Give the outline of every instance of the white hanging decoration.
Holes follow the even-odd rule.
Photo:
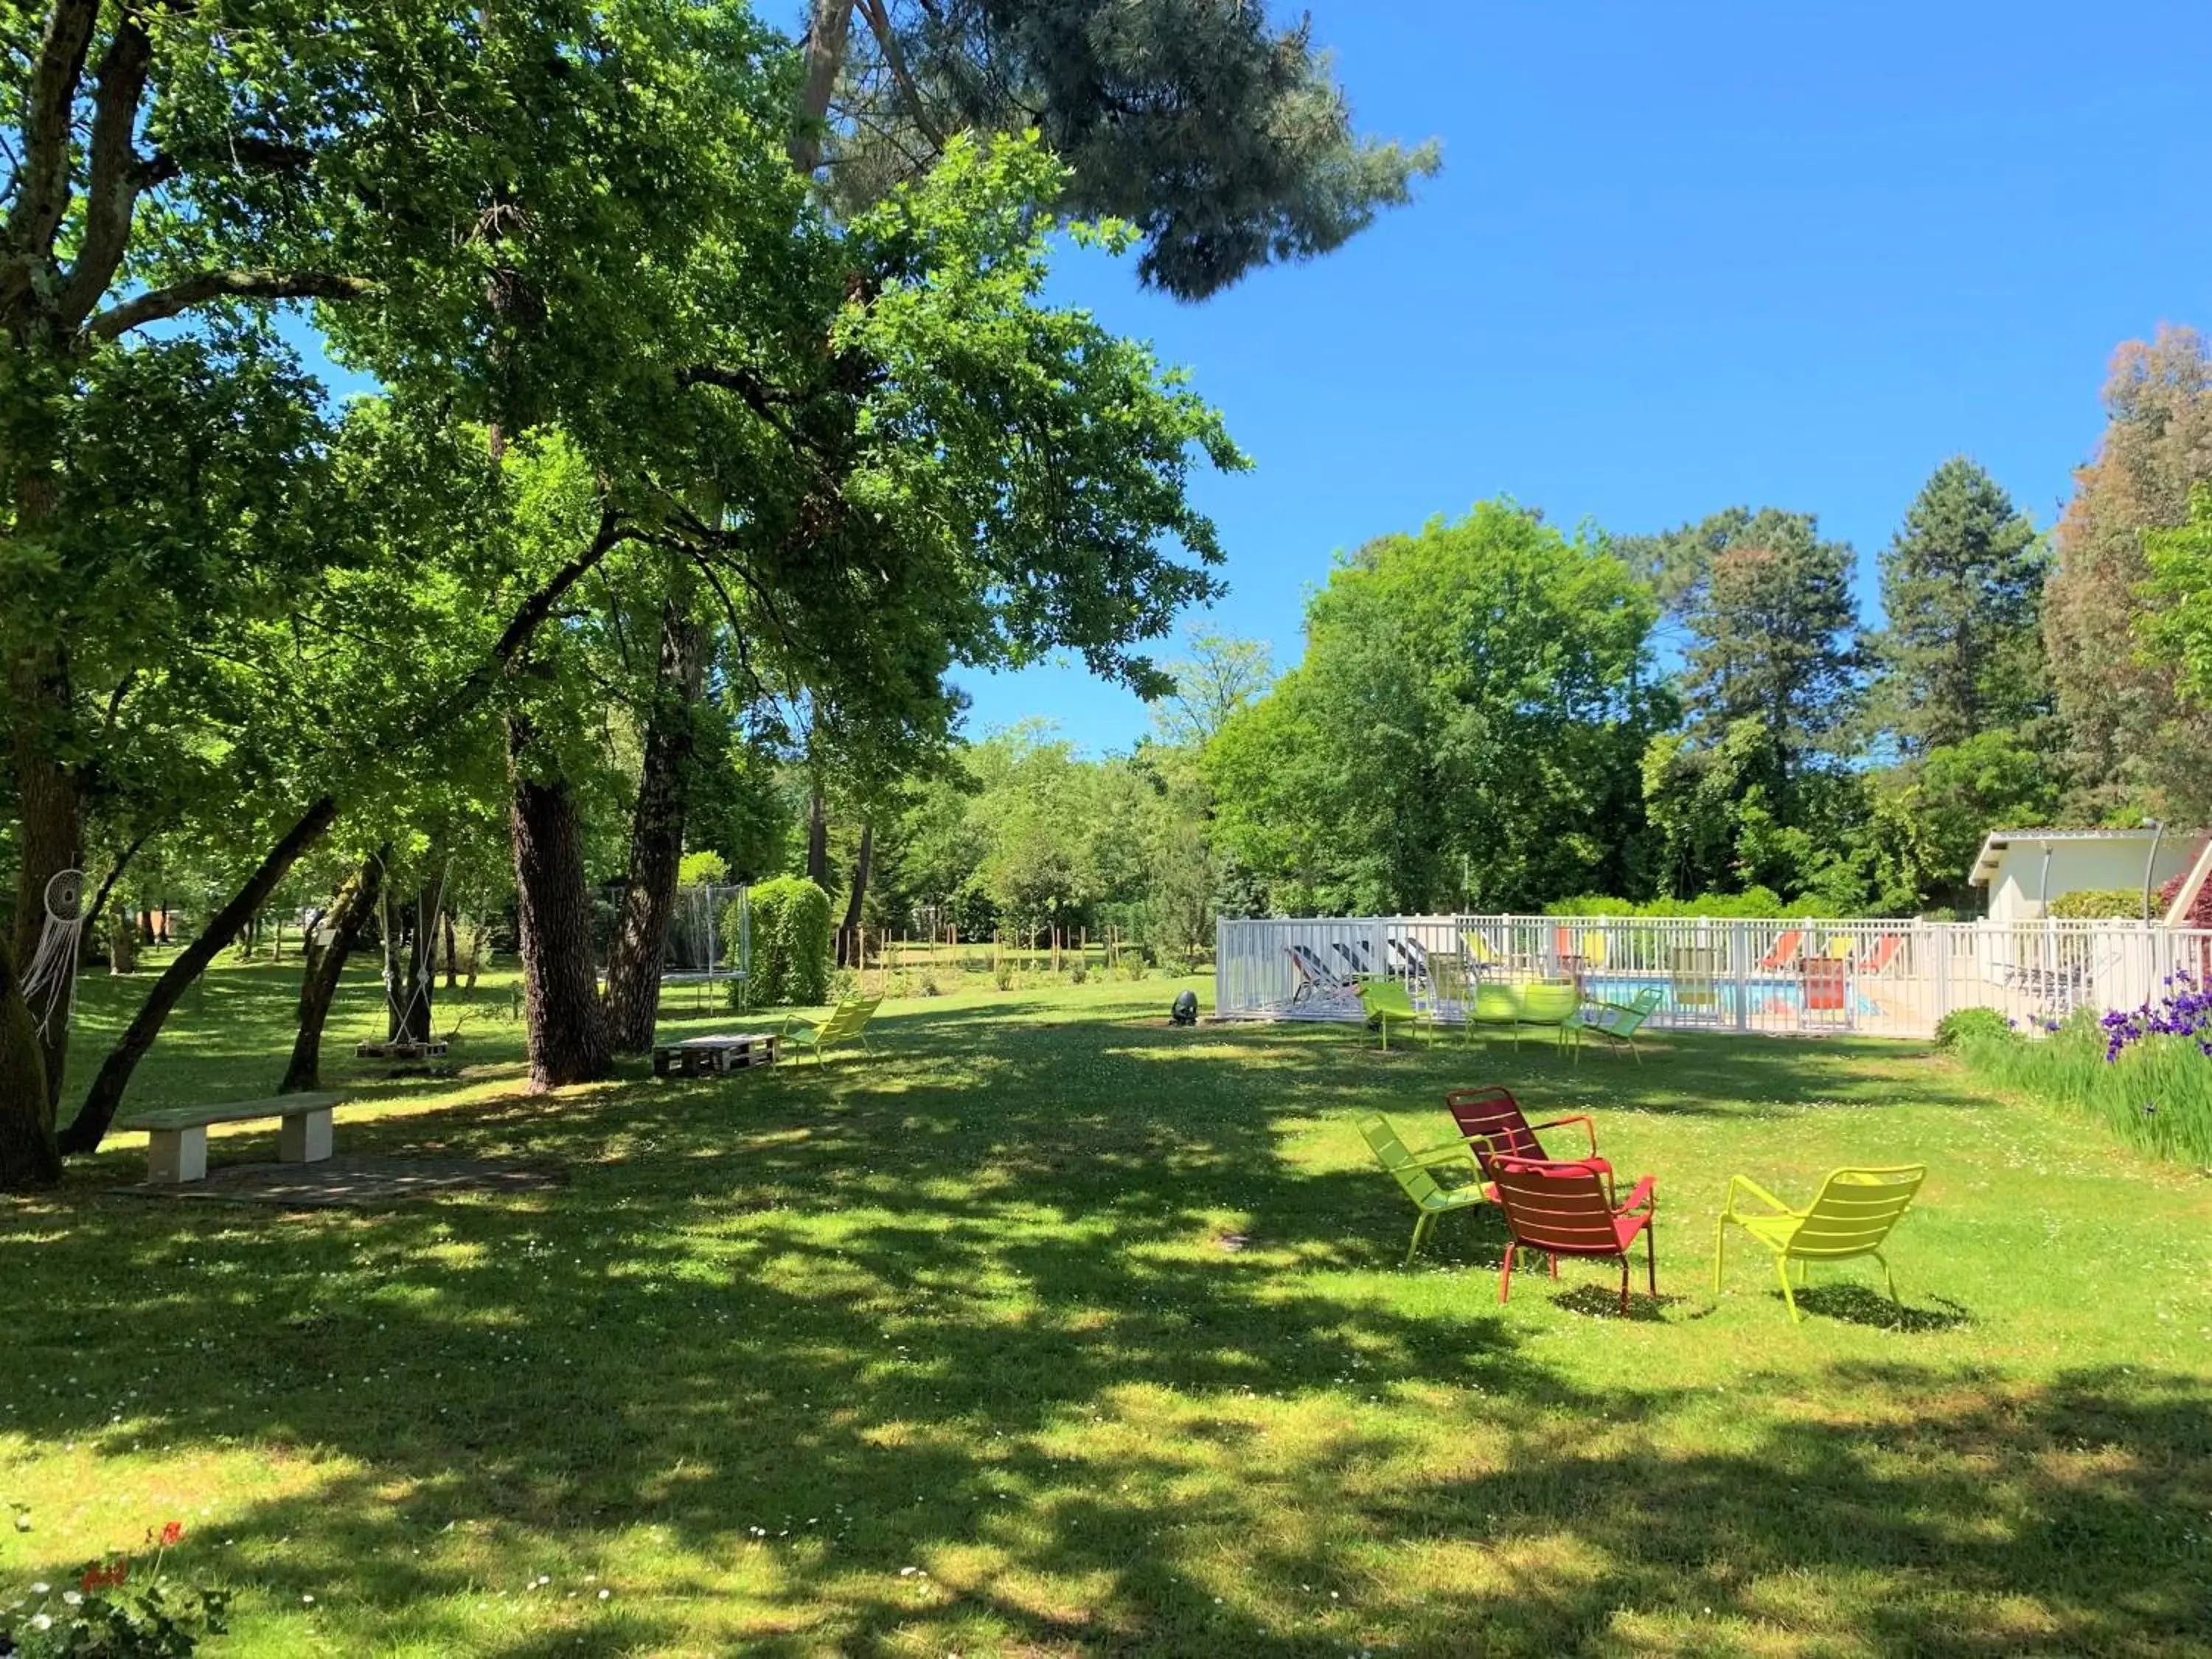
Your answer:
[[[38,1030],[46,1037],[58,1009],[61,1012],[64,1025],[73,1011],[78,942],[82,926],[83,871],[72,868],[58,872],[47,883],[44,895],[45,915],[40,939],[23,975],[22,988],[26,1004],[38,1015]]]

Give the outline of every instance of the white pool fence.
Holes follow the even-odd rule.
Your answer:
[[[2136,1007],[2162,991],[2168,975],[2212,975],[2212,932],[2171,929],[2133,921],[2053,920],[2021,923],[1498,915],[1235,920],[1217,923],[1216,1015],[1222,1018],[1357,1020],[1358,979],[1378,975],[1406,984],[1418,1003],[1449,1022],[1461,1018],[1473,984],[1575,979],[1589,999],[1623,1001],[1650,987],[1662,993],[1654,1026],[1792,1034],[1824,1031],[1924,1038],[1949,1011],[1990,1006],[2026,1027],[2087,1007],[2099,1012]]]

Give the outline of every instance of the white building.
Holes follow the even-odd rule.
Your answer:
[[[2141,890],[2148,874],[2154,921],[2161,918],[2155,897],[2161,884],[2195,868],[2205,840],[2203,832],[2144,828],[2120,830],[2025,829],[1991,831],[1985,838],[1969,875],[1970,884],[1987,889],[1987,916],[1995,922],[2040,921],[2050,904],[2069,892],[2085,890]]]

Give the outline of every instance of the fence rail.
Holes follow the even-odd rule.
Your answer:
[[[2140,1006],[2173,974],[2212,975],[2212,933],[2124,921],[2051,920],[2024,923],[1495,915],[1220,921],[1217,926],[1216,1000],[1218,1018],[1357,1019],[1357,981],[1375,975],[1398,981],[1447,1020],[1459,1017],[1454,988],[1472,981],[1575,980],[1590,999],[1621,1001],[1650,987],[1664,995],[1653,1024],[1782,1034],[1826,1031],[1925,1038],[1946,1013],[1966,1006],[1990,1006],[2025,1026],[2087,1007],[2099,1012]],[[1431,972],[1440,955],[1458,971]]]

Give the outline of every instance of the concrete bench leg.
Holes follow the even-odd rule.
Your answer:
[[[299,1163],[319,1161],[331,1157],[333,1146],[333,1115],[329,1107],[283,1115],[280,1126],[280,1158],[284,1162]]]
[[[149,1183],[179,1184],[204,1179],[207,1170],[207,1130],[204,1125],[179,1129],[156,1129],[149,1132]]]

